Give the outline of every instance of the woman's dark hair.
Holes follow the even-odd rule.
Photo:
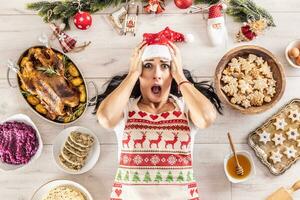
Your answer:
[[[197,82],[193,79],[190,71],[185,69],[184,68],[183,72],[188,81],[190,81],[194,86],[197,89],[205,96],[206,96],[215,107],[218,112],[218,113],[222,114],[222,107],[221,102],[217,95],[216,94],[212,85],[209,81],[205,81]],[[119,75],[112,77],[112,79],[105,84],[109,84],[108,85],[106,89],[102,94],[98,95],[98,98],[96,103],[88,105],[91,106],[95,105],[95,110],[94,108],[93,114],[95,114],[100,104],[113,90],[117,88],[126,77],[129,74],[122,74],[124,75]],[[139,80],[138,80],[135,85],[130,96],[132,98],[138,98],[141,94],[140,88],[140,84]],[[178,91],[178,87],[176,82],[173,78],[171,85],[170,93],[178,97],[179,97],[183,96]],[[92,102],[95,98],[95,96],[92,100]]]

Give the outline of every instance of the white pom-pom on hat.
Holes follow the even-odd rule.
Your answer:
[[[185,39],[185,42],[189,43],[193,43],[195,39],[194,35],[190,33],[184,35]]]

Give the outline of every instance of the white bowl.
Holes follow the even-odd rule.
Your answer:
[[[36,135],[38,139],[39,145],[38,149],[34,156],[32,157],[28,163],[20,165],[14,165],[5,163],[0,161],[0,170],[8,172],[9,171],[14,171],[22,169],[29,166],[31,164],[36,160],[37,160],[40,155],[41,155],[43,147],[43,142],[40,134],[37,128],[33,122],[27,115],[23,114],[16,114],[12,116],[1,122],[1,124],[6,123],[4,122],[12,121],[23,122],[26,124],[31,126],[36,131]]]
[[[233,153],[226,155],[224,159],[224,170],[227,177],[230,182],[235,183],[245,182],[246,181],[252,177],[256,174],[256,170],[255,167],[251,154],[246,151],[238,151],[237,154],[246,156],[249,160],[251,165],[251,170],[250,174],[246,177],[242,179],[236,179],[229,175],[228,171],[227,170],[227,162],[233,155]]]
[[[36,190],[31,199],[32,200],[40,200],[44,199],[50,190],[51,190],[59,186],[66,185],[72,186],[79,190],[85,195],[87,199],[85,200],[93,200],[92,196],[91,195],[86,188],[79,184],[75,182],[68,180],[54,180],[47,183],[46,183]]]
[[[65,129],[59,133],[59,134],[56,138],[53,147],[53,157],[58,167],[63,171],[70,174],[82,174],[88,171],[94,167],[98,160],[100,155],[100,144],[96,135],[90,130],[86,128],[78,126],[74,126]],[[61,151],[63,148],[64,144],[67,139],[69,135],[72,131],[77,131],[88,134],[94,137],[95,140],[93,145],[90,150],[85,164],[80,170],[76,171],[71,170],[62,165],[59,159],[59,155]]]
[[[296,68],[300,68],[300,65],[297,65],[294,60],[295,59],[290,58],[289,55],[289,51],[294,47],[300,48],[300,39],[296,39],[298,40],[295,40],[289,43],[285,50],[285,56],[288,62],[291,66]]]

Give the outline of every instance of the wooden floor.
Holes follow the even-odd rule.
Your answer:
[[[300,162],[297,163],[281,176],[273,176],[267,169],[254,155],[247,143],[247,135],[285,104],[293,98],[300,97],[300,70],[291,68],[286,61],[284,55],[285,48],[289,41],[300,38],[300,0],[294,0],[256,0],[262,6],[268,9],[274,17],[277,27],[269,30],[265,34],[251,43],[262,46],[274,53],[284,66],[287,78],[286,90],[282,98],[275,107],[264,113],[251,116],[242,115],[226,107],[224,116],[219,116],[214,125],[207,129],[199,131],[196,137],[194,156],[194,167],[196,178],[199,183],[201,200],[256,200],[263,199],[268,195],[281,186],[290,186],[295,180],[300,178]],[[6,81],[6,62],[8,58],[16,60],[25,49],[33,45],[39,44],[37,38],[42,32],[50,34],[50,28],[33,12],[26,10],[24,6],[28,0],[10,0],[1,3],[0,8],[0,121],[13,114],[24,113],[31,117],[41,132],[45,145],[41,156],[31,167],[21,172],[8,174],[0,173],[0,200],[29,200],[36,189],[45,182],[55,179],[68,179],[76,181],[85,186],[97,200],[108,200],[117,164],[117,153],[116,138],[113,132],[106,131],[98,124],[95,116],[91,114],[92,109],[88,110],[84,117],[75,124],[88,127],[96,133],[101,143],[101,155],[96,167],[84,175],[67,175],[57,168],[52,157],[52,144],[57,134],[66,127],[53,125],[35,115],[24,102],[18,90],[10,88]],[[156,32],[168,25],[175,30],[186,33],[193,33],[196,42],[181,47],[185,67],[193,71],[193,74],[203,80],[212,79],[216,65],[225,52],[241,44],[233,42],[234,36],[241,24],[234,22],[231,17],[227,17],[227,24],[230,40],[227,47],[214,48],[209,45],[206,30],[206,23],[201,14],[187,15],[181,10],[175,8],[172,1],[168,1],[165,13],[161,15],[152,15],[140,14],[138,20],[138,29],[136,37],[126,36],[127,37],[118,36],[107,21],[106,17],[113,9],[109,9],[93,15],[93,26],[87,31],[81,31],[74,28],[68,32],[71,36],[76,36],[79,42],[91,40],[92,44],[84,52],[68,54],[71,59],[78,64],[87,80],[94,80],[101,90],[104,82],[113,75],[127,71],[132,49],[139,43],[144,32]],[[231,131],[234,139],[239,144],[238,149],[248,150],[254,157],[257,174],[253,179],[241,184],[232,184],[226,179],[223,169],[223,157],[230,152],[226,135],[226,131]],[[295,199],[300,199],[300,191],[295,195]],[[53,46],[58,47],[57,42]],[[11,77],[15,80],[12,73]]]

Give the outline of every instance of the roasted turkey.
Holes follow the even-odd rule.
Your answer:
[[[72,108],[79,105],[79,93],[78,89],[69,82],[65,76],[65,68],[63,62],[51,48],[31,48],[28,53],[28,62],[20,63],[22,65],[18,74],[21,84],[21,88],[25,88],[30,93],[37,96],[40,100],[47,110],[47,117],[53,120],[60,116],[64,116],[68,112],[68,108]],[[52,73],[46,73],[49,69]]]

